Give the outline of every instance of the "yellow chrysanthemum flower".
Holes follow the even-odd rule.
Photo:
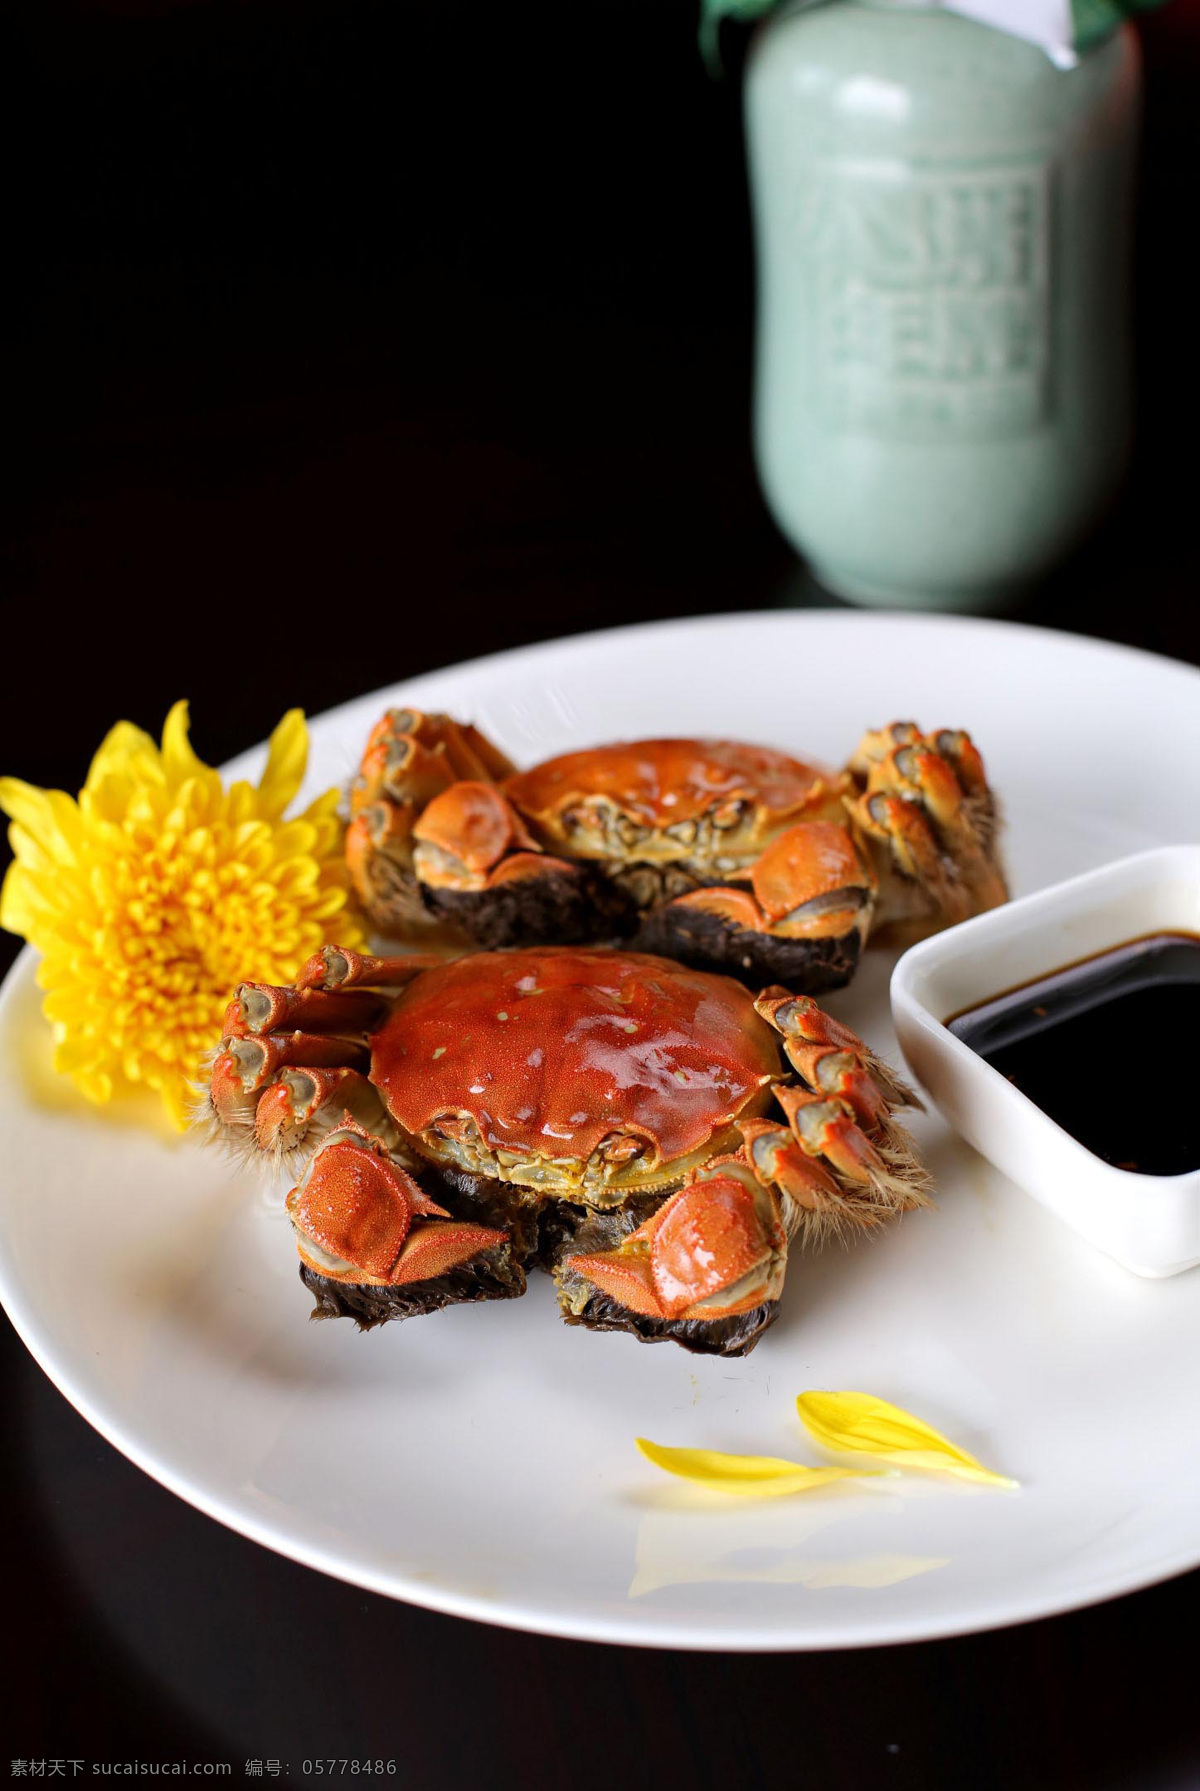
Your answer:
[[[13,820],[8,836],[16,858],[0,889],[0,926],[22,936],[43,954],[38,976],[56,1039],[55,1066],[97,1103],[136,1083],[158,1090],[176,1127],[187,1124],[192,1088],[203,1055],[217,1041],[225,1005],[239,980],[290,981],[304,960],[326,942],[361,945],[362,929],[348,910],[337,790],[329,790],[290,822],[283,818],[303,779],[309,742],[302,711],[289,710],[271,736],[267,766],[257,788],[243,780],[224,790],[219,773],[199,760],[189,744],[187,703],[171,708],[159,748],[147,733],[122,721],[104,739],[77,800],[9,778],[0,779],[0,806]]]

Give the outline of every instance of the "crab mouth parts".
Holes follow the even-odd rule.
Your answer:
[[[732,795],[700,815],[662,826],[640,819],[608,800],[595,798],[579,802],[553,815],[544,815],[532,820],[542,837],[574,856],[607,861],[681,866],[700,881],[731,874],[750,865],[770,842],[800,821],[828,816],[841,820],[844,780],[816,780],[803,803],[787,813],[765,810],[752,795]]]
[[[752,801],[732,797],[715,810],[662,827],[645,822],[602,798],[580,802],[542,823],[577,856],[603,858],[642,858],[673,862],[719,852],[752,852],[755,837],[761,830]]]
[[[681,1185],[691,1169],[702,1167],[715,1155],[737,1148],[741,1135],[732,1121],[688,1155],[661,1163],[650,1138],[614,1133],[586,1158],[515,1152],[488,1146],[471,1117],[462,1114],[411,1136],[416,1150],[439,1167],[462,1170],[552,1198],[574,1200],[599,1209],[619,1206],[636,1193],[669,1193]],[[770,1089],[739,1114],[743,1118],[766,1108]]]

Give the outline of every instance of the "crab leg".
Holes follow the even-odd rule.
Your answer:
[[[367,1075],[370,1063],[369,1038],[403,988],[435,960],[416,955],[387,958],[371,957],[343,948],[325,947],[305,964],[294,987],[249,983],[240,985],[225,1014],[225,1032],[211,1063],[208,1098],[199,1120],[227,1140],[283,1162],[297,1174],[331,1126],[346,1112],[394,1149],[400,1135]]]
[[[356,1040],[296,1033],[259,1038],[223,1038],[211,1063],[207,1106],[200,1119],[229,1143],[299,1173],[315,1145],[347,1110],[388,1143],[395,1146],[400,1138],[376,1090],[363,1072],[369,1063],[366,1046]]]
[[[913,723],[905,722],[865,734],[848,768],[859,784],[859,795],[846,803],[850,815],[903,881],[915,887],[941,924],[951,923],[1004,902],[1009,892],[996,855],[997,814],[980,755],[963,730],[941,730],[926,736]],[[912,899],[889,902],[886,878],[882,919],[907,918]]]
[[[347,825],[344,850],[351,882],[362,907],[382,930],[399,930],[405,924],[420,919],[423,911],[414,875],[412,829],[418,813],[414,805],[380,801],[357,809]]]
[[[460,724],[448,715],[409,709],[388,710],[370,732],[351,795],[353,812],[381,799],[423,807],[438,793],[461,779],[498,781],[512,774],[515,767],[483,734],[468,724]]]
[[[293,1027],[363,1037],[379,1023],[389,1004],[386,995],[362,989],[333,994],[319,989],[244,983],[239,986],[225,1013],[225,1033],[235,1037],[257,1036]]]
[[[435,954],[412,954],[394,957],[379,957],[360,954],[347,948],[325,946],[304,964],[297,978],[296,987],[301,990],[312,988],[329,991],[367,986],[376,989],[404,987],[418,975],[444,961]]]
[[[782,1035],[785,1054],[807,1087],[776,1086],[775,1094],[789,1121],[788,1128],[759,1120],[744,1122],[741,1127],[754,1169],[775,1182],[794,1205],[822,1221],[872,1224],[894,1212],[926,1203],[930,1179],[916,1156],[912,1141],[893,1116],[895,1108],[922,1105],[917,1095],[847,1027],[823,1011],[810,997],[795,997],[778,987],[765,990],[755,1002],[756,1011]]]
[[[260,1151],[271,1153],[282,1162],[301,1161],[313,1154],[311,1138],[327,1136],[331,1125],[352,1117],[374,1136],[395,1148],[400,1139],[369,1079],[351,1067],[321,1069],[309,1066],[288,1069],[263,1089],[253,1116],[254,1141]]]
[[[814,1156],[809,1155],[786,1127],[767,1120],[746,1120],[740,1126],[750,1164],[759,1180],[766,1186],[776,1186],[784,1198],[786,1214],[797,1208],[813,1214],[836,1214],[842,1196],[837,1177]]]
[[[810,1088],[850,1099],[866,1124],[872,1124],[871,1115],[879,1116],[878,1096],[889,1110],[899,1107],[924,1108],[918,1094],[850,1029],[825,1012],[810,996],[794,996],[778,986],[763,991],[755,1002],[756,1011],[783,1035],[785,1055]]]
[[[802,1152],[814,1159],[833,1176],[837,1196],[823,1204],[807,1203],[819,1221],[871,1225],[901,1212],[928,1204],[930,1178],[906,1133],[892,1120],[870,1137],[846,1101],[783,1085],[776,1089],[776,1096],[789,1121],[791,1135]],[[795,1160],[785,1155],[782,1166],[794,1172]]]

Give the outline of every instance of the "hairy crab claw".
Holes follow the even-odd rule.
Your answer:
[[[774,1317],[786,1270],[787,1240],[775,1193],[744,1160],[730,1159],[694,1173],[685,1186],[669,1197],[648,1220],[608,1250],[574,1252],[563,1260],[556,1273],[564,1318],[594,1329],[625,1329],[650,1338],[667,1336],[684,1343],[697,1334],[728,1339],[725,1355],[745,1354]],[[587,1225],[575,1241],[587,1245]]]
[[[507,1242],[503,1231],[456,1223],[388,1153],[384,1144],[346,1115],[314,1153],[286,1203],[302,1260],[331,1278],[388,1286],[427,1279],[464,1263],[481,1250]]]
[[[927,1177],[893,1111],[916,1098],[849,1029],[777,985],[755,999],[739,983],[640,953],[566,947],[481,953],[442,963],[419,957],[376,958],[329,946],[308,963],[291,989],[245,983],[234,995],[211,1070],[204,1124],[266,1162],[285,1162],[297,1179],[288,1201],[305,1280],[323,1314],[348,1313],[367,1325],[469,1299],[508,1298],[523,1291],[527,1267],[553,1269],[567,1322],[678,1341],[691,1349],[732,1355],[748,1349],[775,1314],[786,1268],[788,1234],[869,1225],[926,1201]]]
[[[482,947],[581,943],[627,936],[639,948],[736,976],[751,988],[772,980],[812,994],[848,982],[873,929],[898,923],[935,927],[1006,898],[996,852],[996,809],[977,750],[961,730],[926,735],[904,722],[865,735],[846,770],[833,773],[771,749],[713,739],[651,739],[572,752],[518,773],[481,735],[444,715],[390,711],[373,730],[354,788],[346,854],[354,886],[375,928],[402,937],[418,912],[451,922]]]

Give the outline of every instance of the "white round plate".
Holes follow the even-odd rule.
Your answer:
[[[280,1197],[198,1146],[146,1128],[147,1109],[92,1111],[53,1073],[28,951],[6,984],[0,1016],[0,1116],[6,1165],[0,1212],[0,1293],[28,1348],[82,1414],[132,1460],[201,1510],[268,1546],[349,1582],[447,1612],[571,1637],[691,1648],[810,1649],[906,1641],[997,1626],[1101,1600],[1200,1562],[1200,1279],[1139,1280],[1085,1245],[928,1116],[916,1128],[939,1185],[938,1207],[848,1249],[793,1256],[780,1319],[748,1359],[723,1361],[562,1326],[545,1276],[519,1302],[469,1306],[361,1336],[349,1323],[311,1324]],[[1143,847],[1200,833],[1200,675],[1165,660],[1048,632],[975,620],[812,612],[749,615],[650,625],[526,648],[394,686],[314,721],[310,790],[347,778],[370,724],[387,703],[407,701],[474,719],[521,763],[582,743],[653,733],[725,733],[840,762],[866,727],[911,714],[927,726],[966,725],[977,737],[1005,806],[1013,887],[1021,893]],[[635,1453],[633,1437],[820,1461],[796,1423],[794,1397],[805,1388],[865,1389],[915,1411],[1022,1485],[1011,1494],[905,1477],[743,1505],[665,1479]],[[873,951],[854,986],[829,1004],[877,1046],[894,1051],[887,1006],[888,954]],[[1140,1099],[1151,1116],[1153,1041],[1124,1040],[1094,1066],[1098,1099]]]

